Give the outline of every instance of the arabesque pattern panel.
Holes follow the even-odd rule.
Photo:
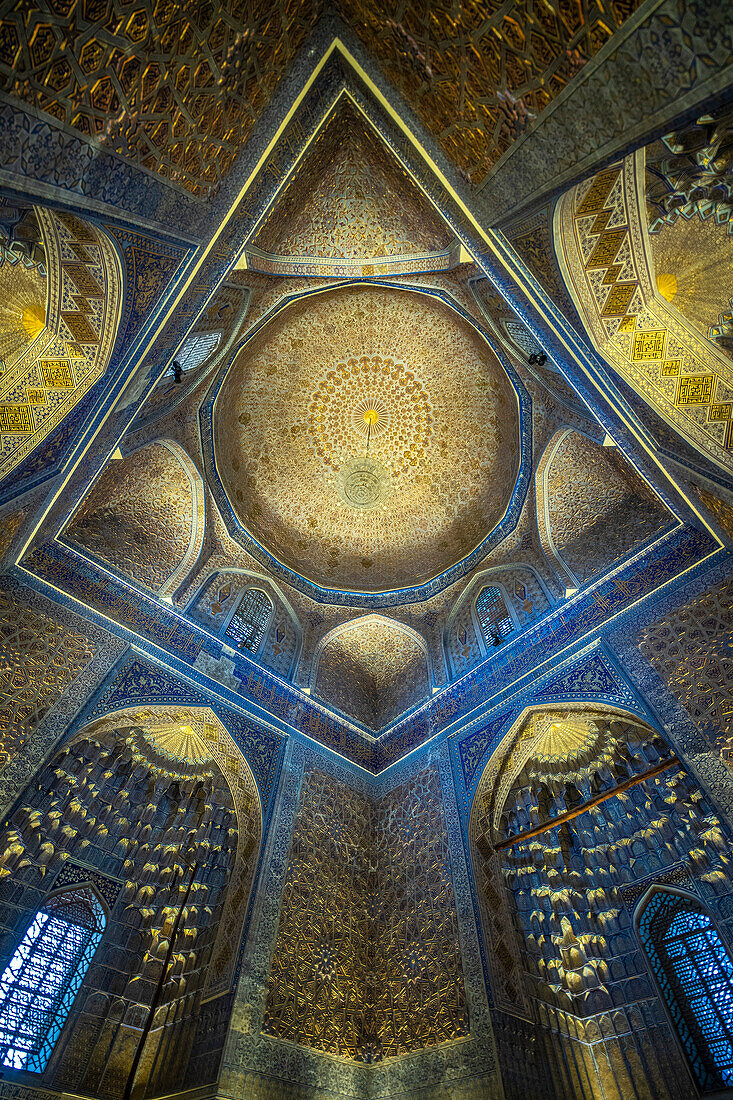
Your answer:
[[[22,751],[37,724],[94,656],[94,646],[84,635],[66,628],[54,620],[33,610],[4,592],[0,597],[0,639],[2,643],[0,663],[0,766],[4,766]]]
[[[265,1033],[367,1064],[468,1035],[468,1021],[449,852],[437,770],[432,765],[376,803],[322,772],[311,771],[305,777],[287,871],[264,1021]]]

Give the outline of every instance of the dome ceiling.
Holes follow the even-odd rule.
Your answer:
[[[352,591],[379,592],[424,583],[462,560],[490,534],[505,512],[514,488],[519,456],[519,417],[516,393],[495,355],[477,331],[438,298],[425,294],[371,285],[352,285],[301,298],[282,311],[240,352],[220,390],[214,410],[214,443],[218,470],[236,518],[248,534],[292,572],[318,585]]]

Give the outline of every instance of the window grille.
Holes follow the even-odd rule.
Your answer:
[[[541,353],[542,349],[527,328],[522,323],[515,321],[509,320],[504,322],[505,329],[512,342],[528,357],[533,354]]]
[[[733,1085],[733,962],[703,906],[688,897],[661,890],[652,895],[639,920],[639,933],[672,1020],[699,1084],[704,1091]]]
[[[232,639],[240,649],[245,648],[252,652],[257,652],[268,625],[273,606],[269,598],[265,593],[258,589],[251,588],[246,590],[225,632],[226,636]]]
[[[218,347],[222,336],[221,331],[211,333],[198,333],[191,336],[185,343],[175,358],[184,372],[190,371],[201,365]],[[166,372],[166,377],[171,377],[175,374],[172,364]]]
[[[79,887],[49,898],[35,916],[0,978],[0,1062],[3,1066],[40,1072],[44,1070],[102,935],[106,921],[102,905],[91,887]]]
[[[481,590],[476,600],[475,606],[483,637],[487,644],[492,644],[497,636],[502,639],[508,637],[514,630],[514,625],[510,617],[500,589],[494,586],[487,586]]]

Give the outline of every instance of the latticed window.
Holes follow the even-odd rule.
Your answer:
[[[69,890],[49,898],[35,916],[0,978],[0,1061],[3,1066],[40,1072],[44,1070],[102,935],[106,920],[102,905],[91,887],[82,887]]]
[[[671,1017],[698,1081],[704,1091],[733,1085],[733,962],[703,906],[691,898],[661,889],[652,895],[639,920],[640,935]]]
[[[244,648],[253,652],[257,652],[268,625],[273,608],[272,602],[264,592],[258,589],[253,588],[246,590],[229,624],[226,629],[225,634],[235,642],[240,649]]]
[[[201,365],[218,347],[222,336],[222,332],[214,332],[210,333],[195,333],[185,343],[175,358],[184,372],[190,371]],[[173,376],[174,372],[172,365],[166,372],[166,376]]]
[[[513,632],[514,626],[509,614],[500,589],[494,586],[487,586],[482,589],[477,598],[475,606],[484,640],[488,644],[494,644],[497,639],[504,639]]]

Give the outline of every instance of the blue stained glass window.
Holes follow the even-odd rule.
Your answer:
[[[7,1067],[43,1072],[102,935],[106,921],[103,908],[92,888],[80,887],[55,895],[47,900],[34,918],[0,978],[0,1065]]]
[[[733,961],[703,906],[692,899],[669,891],[659,890],[652,895],[639,920],[639,932],[670,1014],[699,1083],[706,1090],[733,1085]]]
[[[514,631],[514,626],[508,611],[500,589],[494,586],[487,586],[481,590],[476,600],[476,611],[485,642],[490,645],[495,643],[497,638],[502,640],[510,635]]]
[[[261,590],[252,588],[246,591],[225,632],[226,636],[232,639],[240,649],[244,648],[256,654],[268,625],[273,606],[268,596]]]

